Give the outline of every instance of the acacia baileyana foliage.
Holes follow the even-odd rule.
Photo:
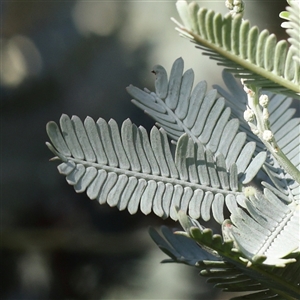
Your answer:
[[[156,124],[148,134],[143,126],[135,126],[129,119],[125,120],[120,128],[113,119],[108,122],[101,118],[96,121],[89,117],[82,121],[76,116],[62,115],[58,124],[52,121],[47,124],[47,132],[51,142],[46,144],[60,162],[58,169],[77,192],[86,192],[88,197],[133,214],[139,210],[147,215],[152,212],[162,218],[171,218],[180,222],[184,231],[173,232],[165,227],[161,227],[161,234],[150,228],[150,235],[159,247],[170,257],[169,261],[183,263],[199,268],[200,273],[225,291],[250,291],[249,295],[234,299],[300,299],[299,227],[300,175],[300,118],[294,118],[295,110],[290,106],[294,98],[299,98],[300,69],[299,64],[299,7],[294,0],[282,15],[287,20],[284,24],[290,37],[287,41],[277,41],[275,35],[265,30],[261,32],[242,17],[243,5],[241,1],[225,1],[231,12],[225,16],[185,1],[178,1],[176,5],[183,24],[175,21],[180,34],[190,39],[207,55],[225,67],[223,77],[226,88],[217,86],[208,91],[206,82],[202,81],[194,86],[194,73],[192,69],[184,71],[184,63],[181,57],[175,61],[169,75],[162,66],[156,65],[153,69],[156,76],[154,92],[140,89],[131,85],[126,89],[133,98],[132,102],[156,120]],[[214,233],[200,223],[212,219],[220,224],[222,236]],[[229,72],[242,79],[243,88]],[[175,144],[175,155],[172,154],[171,144]]]

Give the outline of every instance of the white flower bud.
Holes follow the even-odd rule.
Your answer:
[[[244,5],[243,1],[239,0],[234,0],[233,3],[234,7],[233,10],[237,13],[241,13],[244,9]]]
[[[274,137],[272,132],[270,130],[266,130],[263,132],[263,136],[262,136],[264,140],[268,142],[272,141]]]
[[[266,107],[268,105],[269,101],[269,100],[268,96],[263,94],[263,96],[262,94],[259,98],[259,103],[262,107]]]
[[[234,12],[234,14],[239,13],[241,13],[244,9],[244,4],[242,0],[226,0],[225,2],[225,6],[230,10]]]
[[[249,108],[246,108],[248,109],[244,111],[244,118],[246,122],[250,122],[254,120],[255,119],[255,115],[253,111]]]
[[[230,10],[234,9],[233,8],[233,1],[231,0],[226,0],[225,2],[225,6]]]

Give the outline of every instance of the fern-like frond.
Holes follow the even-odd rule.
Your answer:
[[[219,256],[218,252],[212,253],[212,249],[208,250],[199,246],[195,241],[182,234],[179,235],[162,225],[161,230],[161,235],[151,227],[149,231],[151,237],[161,250],[168,255],[171,259],[167,259],[162,262],[174,262],[187,264],[201,270],[199,275],[209,278],[208,282],[213,283],[215,288],[220,288],[224,291],[239,292],[247,292],[252,293],[243,296],[231,298],[234,299],[291,299],[299,297],[299,292],[297,288],[299,281],[299,272],[300,262],[299,260],[284,267],[273,267],[262,265],[254,265],[246,267],[246,262],[239,261],[238,255],[243,255],[235,250],[234,250],[230,259],[230,249],[234,249],[232,241],[224,242],[219,235],[213,235],[209,229],[201,229],[203,233],[201,240],[205,239],[206,243],[212,245],[216,244],[218,249],[222,249],[223,256]],[[190,227],[186,229],[195,233],[199,230],[199,225],[193,220],[187,218],[186,221],[190,223]]]
[[[153,68],[156,75],[155,88],[155,93],[147,90],[143,91],[133,86],[129,86],[127,90],[134,98],[132,102],[156,120],[158,125],[164,128],[172,139],[177,140],[183,133],[187,133],[194,141],[199,141],[216,156],[219,152],[225,156],[226,166],[228,170],[232,163],[237,163],[239,174],[245,169],[239,163],[248,162],[253,154],[266,149],[260,138],[253,134],[243,116],[247,101],[246,94],[230,73],[223,71],[223,80],[229,92],[219,86],[215,86],[218,91],[224,98],[217,98],[215,90],[207,92],[204,80],[197,84],[192,92],[194,74],[192,70],[187,70],[183,75],[184,61],[180,58],[174,62],[169,79],[166,71],[163,67],[158,65]],[[277,142],[286,156],[298,167],[300,162],[298,151],[300,144],[300,118],[293,118],[296,110],[290,107],[292,103],[292,98],[277,94],[267,93],[270,100],[268,108],[270,115],[269,119],[271,128]],[[290,201],[299,198],[299,187],[293,184],[293,189],[290,184],[292,180],[286,181],[285,177],[289,178],[272,157],[268,156],[267,162],[264,166],[266,172],[279,190],[290,197]],[[260,179],[267,180],[266,175]],[[249,183],[247,179],[243,184]]]
[[[296,112],[296,108],[291,108],[292,98],[277,94],[267,93],[269,100],[268,110],[270,115],[269,118],[270,126],[278,145],[289,160],[300,170],[300,158],[299,154],[300,144],[300,118],[293,118]],[[228,91],[217,85],[213,86],[218,90],[219,94],[226,99],[226,103],[231,109],[232,115],[240,120],[240,130],[241,130],[247,133],[247,140],[256,142],[256,151],[261,151],[265,149],[264,145],[260,139],[250,130],[249,126],[243,117],[243,113],[246,107],[247,102],[247,98],[241,86],[237,82],[231,74],[227,72],[223,72],[223,80],[228,90]],[[263,167],[268,176],[259,176],[263,180],[267,180],[268,177],[275,185],[277,190],[281,192],[281,197],[289,198],[289,201],[300,201],[300,188],[299,184],[290,178],[272,156],[268,155],[265,163]]]
[[[183,74],[184,63],[181,57],[173,63],[169,81],[166,70],[162,66],[158,65],[153,68],[156,75],[155,88],[155,93],[145,90],[143,91],[133,86],[129,86],[126,90],[135,98],[131,101],[157,121],[157,125],[163,127],[170,137],[176,141],[184,133],[188,134],[195,143],[199,141],[216,156],[220,154],[224,155],[226,163],[227,171],[234,162],[238,167],[238,173],[243,173],[255,150],[256,144],[252,142],[245,143],[247,138],[245,132],[239,132],[239,120],[235,118],[231,118],[231,109],[225,106],[225,102],[224,98],[217,98],[217,90],[212,90],[207,92],[206,82],[202,81],[197,84],[192,91],[194,76],[193,70],[189,69]],[[243,184],[249,183],[249,180],[244,180]]]
[[[111,206],[116,206],[121,210],[127,209],[132,214],[136,213],[139,208],[144,214],[148,214],[152,211],[157,215],[164,218],[169,217],[176,219],[177,215],[174,209],[176,205],[193,217],[209,220],[212,214],[215,220],[220,223],[224,221],[223,210],[224,206],[244,205],[245,197],[239,189],[239,181],[248,182],[254,177],[265,159],[265,152],[258,154],[252,161],[243,159],[232,164],[227,171],[224,156],[220,153],[215,158],[210,150],[205,150],[203,146],[199,141],[195,143],[187,135],[183,135],[178,141],[176,149],[175,161],[172,157],[166,133],[163,129],[159,130],[155,127],[150,131],[150,139],[142,126],[138,128],[128,120],[124,122],[120,131],[114,119],[107,122],[101,118],[96,122],[87,116],[83,124],[78,117],[74,116],[70,119],[67,115],[62,115],[60,122],[61,131],[56,122],[48,122],[47,127],[47,132],[52,143],[47,145],[50,149],[63,163],[58,166],[59,173],[66,175],[67,182],[74,187],[76,192],[86,192],[90,199],[97,199],[101,204],[107,203]],[[243,171],[238,173],[238,169]]]
[[[259,32],[258,27],[250,27],[249,21],[243,19],[238,15],[233,17],[229,14],[224,18],[219,14],[207,9],[201,8],[194,2],[189,4],[185,1],[177,1],[177,10],[184,24],[182,25],[175,21],[178,27],[176,29],[184,36],[196,43],[200,49],[204,50],[204,54],[217,61],[219,65],[223,66],[237,77],[246,79],[245,83],[253,85],[277,93],[285,94],[299,99],[300,87],[300,69],[298,64],[293,60],[294,52],[293,47],[288,47],[287,41],[281,41],[277,42],[275,35],[270,33],[266,30]]]
[[[276,199],[271,199],[267,203],[260,205],[260,209],[246,201],[247,211],[238,207],[230,212],[232,212],[230,217],[231,221],[225,220],[222,225],[223,240],[221,236],[217,234],[213,234],[211,229],[204,228],[195,220],[188,216],[182,211],[178,212],[180,223],[185,231],[183,234],[191,237],[201,245],[231,260],[245,263],[247,267],[254,265],[262,265],[269,266],[284,267],[288,264],[295,262],[295,259],[291,256],[299,254],[299,206],[294,203],[282,212],[275,211],[280,205]],[[271,202],[271,208],[267,207]]]
[[[300,65],[300,24],[299,20],[300,12],[300,5],[295,1],[291,1],[289,7],[288,5],[287,10],[289,14],[289,22],[287,22],[288,29],[286,30],[290,37],[288,40],[291,44],[294,52],[293,58],[297,63],[299,67]]]
[[[300,148],[300,118],[293,118],[296,112],[296,109],[291,107],[293,100],[291,97],[262,91],[261,94],[267,94],[269,98],[269,102],[268,106],[270,126],[278,145],[286,156],[297,166],[299,165],[300,161],[298,160],[299,156],[295,154],[296,150]],[[228,90],[228,91],[218,85],[214,85],[220,95],[226,99],[226,103],[231,109],[232,116],[238,118],[240,122],[240,130],[247,133],[247,140],[256,142],[256,151],[262,151],[265,147],[261,140],[257,136],[253,134],[243,116],[243,114],[246,109],[247,101],[247,97],[242,87],[230,73],[223,71],[222,75],[224,83]]]
[[[288,204],[282,199],[281,199],[268,189],[264,189],[264,193],[257,193],[249,197],[246,201],[247,213],[243,209],[238,208],[232,213],[230,218],[233,225],[227,223],[223,228],[223,233],[232,238],[235,242],[236,246],[249,260],[254,261],[259,260],[265,256],[264,264],[279,266],[283,266],[291,260],[283,258],[292,253],[300,252],[300,216],[299,214],[300,208],[298,203],[292,202]]]
[[[273,161],[273,158],[268,157],[262,169],[264,170],[268,177],[264,177],[261,179],[269,181],[267,182],[262,182],[263,185],[271,190],[278,196],[283,199],[287,202],[291,202],[296,201],[294,202],[300,203],[300,187],[299,183],[292,179],[290,175],[286,173],[276,161]],[[270,179],[274,186],[270,186]]]

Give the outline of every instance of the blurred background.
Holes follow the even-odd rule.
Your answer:
[[[169,71],[174,60],[181,56],[185,61],[185,69],[194,68],[197,81],[205,79],[210,84],[221,83],[220,68],[201,55],[192,44],[178,36],[170,17],[178,18],[174,1],[24,1],[1,1],[1,196],[1,261],[0,298],[4,300],[71,299],[228,299],[229,295],[221,295],[197,275],[198,270],[179,265],[158,263],[166,257],[152,242],[147,232],[148,225],[157,227],[163,224],[178,228],[178,224],[171,221],[162,221],[154,216],[130,215],[88,199],[85,194],[76,194],[73,189],[57,171],[55,162],[48,162],[52,155],[44,144],[48,140],[45,130],[46,123],[51,120],[58,122],[61,114],[76,115],[83,119],[87,116],[107,119],[113,118],[120,124],[128,117],[135,123],[150,129],[155,123],[130,103],[131,97],[125,92],[125,87],[132,84],[141,88],[146,87],[153,90],[154,75],[150,72],[155,64],[161,64]],[[278,13],[286,7],[286,1],[246,1],[246,17],[262,29],[266,28],[278,34],[279,38],[285,38],[285,32],[280,27]],[[201,1],[201,5],[225,13],[224,1]]]

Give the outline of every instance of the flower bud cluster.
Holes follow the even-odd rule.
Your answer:
[[[263,94],[258,97],[255,91],[249,87],[245,85],[245,80],[241,80],[244,87],[244,89],[247,94],[248,102],[247,108],[244,112],[244,119],[248,124],[253,134],[257,135],[263,142],[268,144],[269,146],[273,148],[274,152],[278,152],[278,146],[276,142],[273,134],[270,129],[269,118],[269,113],[268,109],[269,99],[267,95]]]
[[[240,13],[244,11],[244,4],[242,0],[226,0],[225,3],[226,7],[230,10],[234,12],[235,14]]]
[[[263,108],[262,113],[264,123],[265,121],[266,127],[268,127],[269,113],[268,108],[267,108],[269,103],[269,99],[267,95],[263,94],[259,97],[259,103],[262,108]]]
[[[244,118],[246,121],[247,122],[251,122],[255,119],[255,115],[253,111],[254,110],[251,110],[247,105],[247,109],[248,110],[244,111]]]
[[[244,112],[244,118],[250,127],[251,131],[256,135],[260,134],[259,133],[259,131],[256,125],[256,121],[255,106],[255,98],[256,96],[255,91],[253,91],[253,90],[244,84],[245,80],[242,79],[241,81],[243,85],[244,91],[245,91],[247,95],[248,101],[247,109]]]
[[[263,94],[259,97],[259,103],[263,108],[267,107],[269,103],[269,99],[267,95]]]
[[[266,130],[264,131],[262,136],[265,141],[270,142],[274,139],[273,133],[269,130]]]

